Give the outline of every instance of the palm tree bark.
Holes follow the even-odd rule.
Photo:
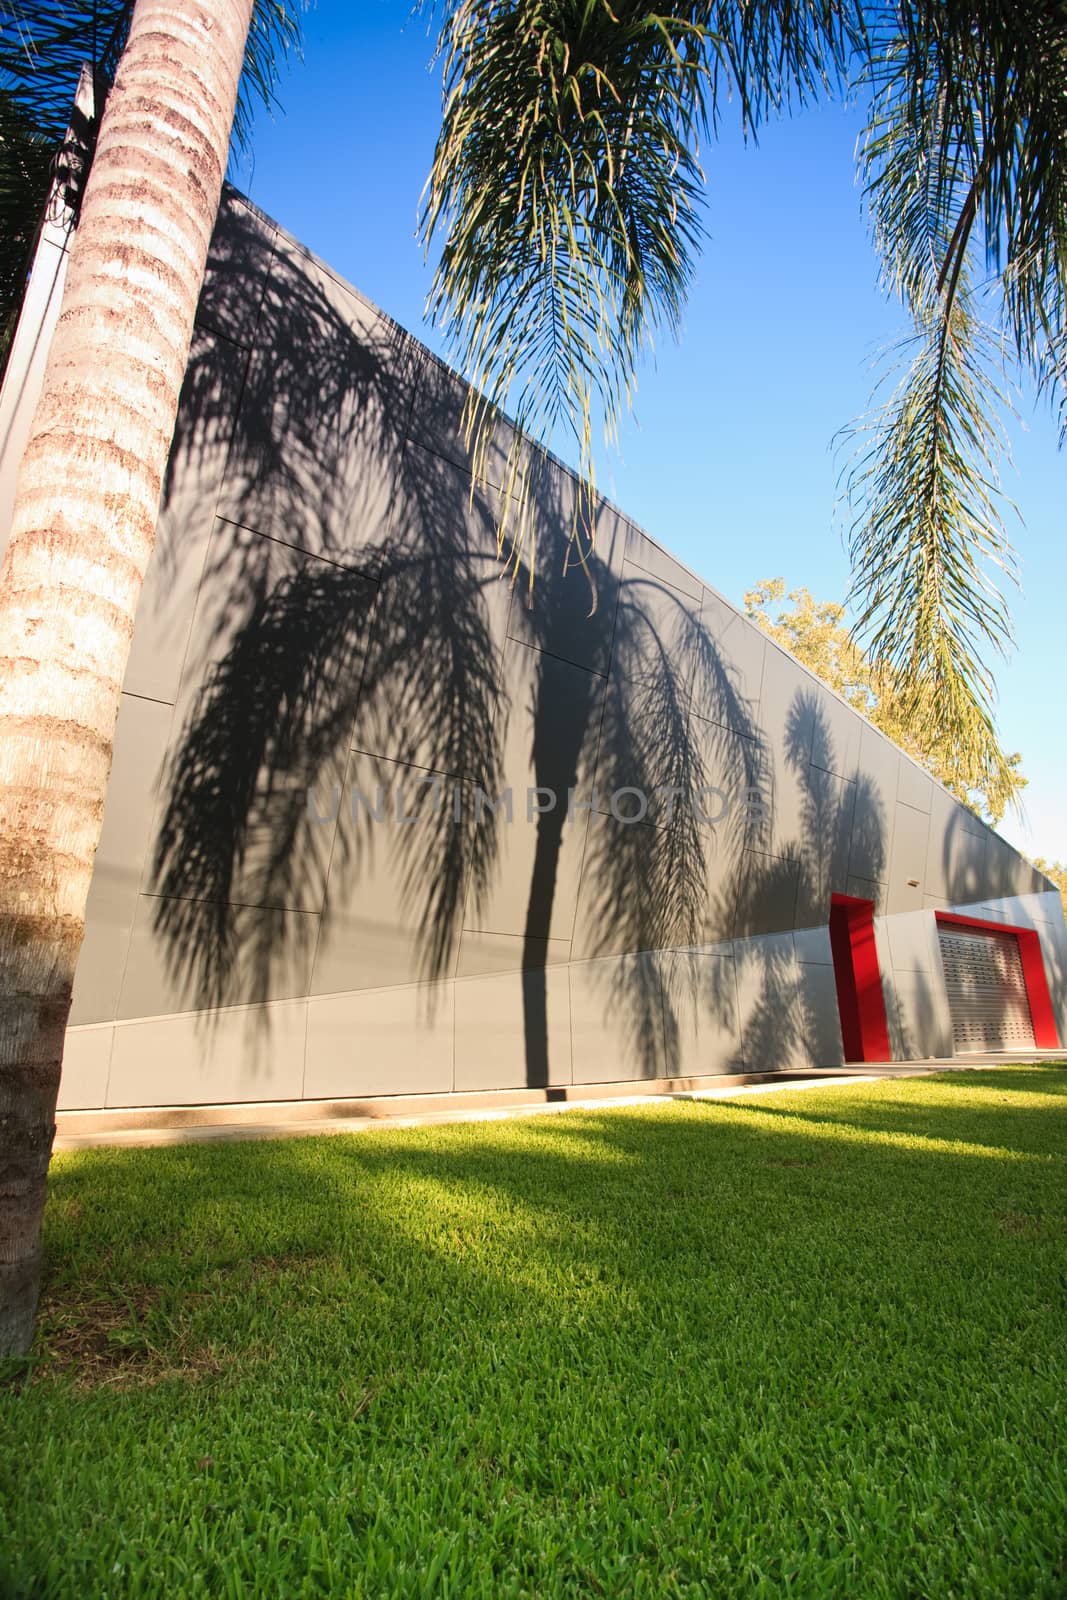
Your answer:
[[[0,1354],[24,1354],[32,1340],[39,1284],[41,1225],[65,1030],[112,753],[113,735],[138,598],[153,542],[161,488],[223,176],[253,0],[137,0],[125,50],[106,106],[71,254],[64,299],[20,476],[9,547],[0,578]]]

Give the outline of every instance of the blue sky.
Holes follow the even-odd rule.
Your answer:
[[[706,153],[709,234],[678,345],[666,340],[641,378],[634,418],[623,427],[620,452],[601,466],[600,486],[629,514],[736,603],[758,580],[781,574],[791,588],[805,583],[819,598],[842,599],[849,577],[833,435],[867,408],[874,358],[906,327],[900,310],[881,295],[853,167],[859,115],[839,106],[825,106],[764,129],[757,147],[746,147],[727,115],[720,141]],[[388,313],[439,351],[442,343],[422,318],[430,276],[415,235],[419,197],[430,163],[440,115],[440,80],[425,19],[411,19],[407,0],[320,0],[306,18],[304,62],[288,71],[279,90],[285,114],[257,120],[252,159],[235,170],[238,186]],[[1011,596],[1018,648],[997,670],[1000,728],[1007,748],[1020,750],[1029,780],[1023,821],[1008,817],[1000,831],[1030,854],[1067,859],[1067,745],[1062,730],[1067,586],[1067,465],[1052,418],[1025,392],[1009,428],[1014,465],[1006,462],[1002,482],[1024,519],[1009,522],[1022,559],[1022,588]]]

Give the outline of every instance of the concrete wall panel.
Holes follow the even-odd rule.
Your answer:
[[[935,1057],[951,1057],[953,1053],[951,1021],[940,972],[893,971],[887,974],[883,969],[883,983],[892,1056],[896,1060],[917,1060]]]
[[[1040,890],[1028,894],[1000,897],[990,894],[977,903],[954,906],[960,913],[987,917],[1017,926],[1036,927],[1041,921],[1057,925],[1063,922],[1062,900],[1057,890]]]
[[[820,687],[815,679],[783,650],[768,639],[763,667],[760,729],[763,737],[781,746],[791,765],[799,771],[811,761],[816,722],[819,714]]]
[[[218,500],[219,515],[302,550],[357,568],[370,563],[394,527],[394,513],[401,503],[401,459],[415,388],[420,353],[408,335],[280,234],[260,315],[256,349],[248,370],[231,451]]]
[[[844,1055],[834,968],[820,963],[803,962],[799,964],[798,989],[803,1016],[804,1036],[810,1058],[815,1065],[823,1068],[844,1064]]]
[[[116,728],[112,774],[107,793],[102,830],[86,911],[86,933],[76,973],[71,1013],[71,1025],[112,1020],[116,1015],[128,947],[152,833],[152,821],[157,802],[159,777],[170,728],[171,707],[123,694]]]
[[[334,1098],[443,1092],[453,1089],[454,986],[443,983],[390,988],[311,999],[307,1007],[307,1043],[303,1093],[306,1098]]]
[[[628,561],[624,560],[613,636],[610,675],[621,683],[646,685],[645,694],[668,694],[682,706],[688,706],[694,672],[697,666],[703,634],[699,601]]]
[[[886,963],[895,972],[938,972],[940,960],[935,919],[928,910],[917,910],[889,916],[886,920],[888,947]]]
[[[286,248],[281,230],[234,190],[225,187],[208,254],[205,277],[197,309],[197,324],[249,349],[256,341],[265,292],[277,247]]]
[[[927,857],[930,820],[928,813],[898,800],[893,811],[893,829],[888,870],[887,905],[890,913],[910,911],[923,907],[923,879]]]
[[[740,866],[745,852],[744,837],[739,828],[733,828],[725,821],[717,826],[700,829],[703,867],[702,879],[699,883],[700,901],[698,907],[696,943],[717,944],[732,940],[737,920]]]
[[[319,919],[317,915],[285,910],[235,906],[142,895],[137,902],[117,1012],[118,1019],[132,1019],[203,1010],[213,1004],[239,1006],[306,996]]]
[[[879,882],[849,875],[845,893],[856,898],[867,899],[873,903],[876,914],[881,915],[886,911],[887,894],[885,884]]]
[[[509,637],[604,676],[610,665],[628,528],[615,509],[603,505],[598,516],[593,550],[582,549],[584,568],[576,544],[569,543],[578,496],[575,480],[551,462],[539,477],[534,524],[537,557],[531,590],[528,565],[519,569],[509,621]],[[624,626],[633,627],[633,620],[627,612]],[[512,592],[509,578],[502,587]]]
[[[455,1087],[457,1091],[523,1087],[528,1083],[555,1086],[571,1083],[571,1036],[569,975],[565,965],[546,969],[462,980],[455,984]]]
[[[801,997],[800,967],[796,960],[792,932],[740,940],[734,946],[743,1055],[747,1071],[769,1071],[813,1065],[806,1016]]]
[[[818,927],[809,927],[796,930],[794,934],[794,942],[797,959],[801,965],[812,965],[833,966],[833,958],[828,925]]]
[[[467,826],[454,820],[453,787],[446,775],[352,753],[338,811],[322,925],[315,954],[310,991],[315,995],[451,978],[455,972],[469,867]]]
[[[800,851],[796,915],[796,925],[801,928],[828,923],[832,893],[848,893],[848,864],[857,784],[811,764],[804,775],[802,847]]]
[[[572,1071],[574,1083],[627,1081],[664,1076],[666,1065],[663,1034],[663,997],[664,975],[659,957],[651,954],[642,954],[571,964],[570,969],[572,1032]]]
[[[109,1023],[97,1026],[69,1027],[65,1038],[61,1081],[56,1110],[97,1109],[105,1107],[114,1029]]]
[[[735,937],[740,938],[792,929],[795,922],[800,866],[796,861],[746,849],[738,873],[738,899],[735,917]]]
[[[219,520],[207,556],[212,575],[198,598],[177,702],[174,732],[158,828],[177,842],[165,873],[144,886],[164,894],[314,912],[321,911],[334,829],[315,820],[306,801],[311,788],[317,816],[330,816],[332,792],[341,784],[354,731],[376,591],[365,577]],[[241,795],[241,804],[226,803],[228,795]]]
[[[819,820],[816,815],[816,800],[826,774],[814,772],[810,765],[816,706],[812,680],[782,651],[768,643],[763,674],[758,736],[762,754],[762,772],[757,782],[766,800],[766,816],[750,841],[755,847],[775,855],[802,857],[811,847]]]
[[[491,878],[482,885],[483,893],[469,892],[464,926],[480,932],[571,940],[586,831],[591,800],[604,690],[604,678],[509,639],[504,656],[504,692],[507,715],[499,789],[494,800],[508,787],[513,791],[513,822],[498,825],[496,862]],[[556,796],[556,805],[544,816],[530,819],[529,791],[540,790]],[[576,790],[574,813],[568,817],[568,793]]]
[[[729,946],[717,952],[698,950],[675,952],[666,973],[664,1015],[667,1076],[690,1077],[744,1071],[733,949]]]
[[[898,801],[929,814],[933,802],[934,782],[912,759],[905,756],[900,760],[897,797]]]
[[[456,977],[463,978],[536,969],[568,962],[572,947],[566,939],[525,939],[520,935],[501,935],[481,933],[475,930],[464,929],[461,936]]]
[[[985,861],[985,875],[990,891],[1005,896],[1023,896],[1042,893],[1047,887],[1047,881],[1042,874],[991,830],[987,830],[987,849]]]
[[[1056,920],[1045,921],[1035,918],[1035,927],[1040,943],[1053,1009],[1055,1015],[1061,1048],[1067,1048],[1067,932],[1062,915]]]
[[[627,823],[594,811],[588,824],[571,951],[572,958],[579,961],[685,942],[685,936],[693,931],[684,921],[690,901],[677,872],[673,872],[669,830],[642,823]]]
[[[306,1005],[300,1001],[214,1013],[210,1016],[167,1016],[115,1026],[106,1103],[109,1107],[157,1106],[299,1099],[302,1091]]]
[[[765,748],[760,738],[743,735],[724,725],[693,714],[690,719],[688,733],[695,763],[693,778],[706,793],[699,793],[696,817],[701,826],[714,828],[728,836],[739,850],[746,842],[754,847],[765,825],[749,805],[750,791],[757,791],[762,800],[766,768]]]
[[[626,528],[625,560],[659,580],[699,601],[703,598],[704,586],[701,580],[679,561],[663,549],[638,528],[629,523]]]
[[[422,349],[418,353],[415,396],[408,423],[409,435],[414,442],[466,471],[470,471],[470,455],[464,439],[463,413],[468,388],[449,368],[428,350]],[[508,481],[508,459],[515,431],[505,419],[499,419],[485,461],[486,480],[494,487],[504,487]]]
[[[942,790],[934,787],[931,797],[931,808],[926,867],[923,884],[924,892],[943,897],[949,903],[974,900],[991,886],[987,870],[989,833],[973,814]]]
[[[820,684],[815,690],[811,760],[814,766],[847,780],[857,779],[859,762],[860,744],[864,723],[850,707]]]
[[[695,642],[695,659],[692,671],[692,706],[695,714],[751,737],[758,735],[766,638],[758,627],[736,613],[712,590],[705,587],[700,612],[700,629]]]
[[[495,491],[471,493],[469,478],[451,464],[411,444],[404,455],[403,476],[419,485],[408,498],[403,534],[381,553],[371,635],[353,742],[362,751],[476,781],[483,780],[493,761],[493,725],[500,701],[501,661],[514,594],[503,577],[495,546],[500,497]]]
[[[900,752],[869,725],[862,727],[849,860],[849,873],[855,877],[887,882],[900,760]]]

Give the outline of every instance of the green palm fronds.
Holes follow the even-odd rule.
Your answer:
[[[473,387],[466,417],[476,476],[481,476],[500,412],[508,405],[520,430],[545,444],[560,426],[572,432],[585,468],[591,468],[593,410],[599,406],[610,433],[631,393],[635,364],[661,321],[676,329],[701,232],[702,185],[697,143],[707,115],[703,29],[695,14],[662,18],[633,3],[613,11],[604,0],[578,4],[550,0],[460,0],[447,19],[444,35],[446,106],[423,218],[424,238],[445,235],[429,301]],[[505,487],[523,503],[530,477],[518,440],[507,463]],[[509,551],[517,567],[524,542],[520,534]]]
[[[50,185],[53,150],[23,111],[0,89],[0,373],[3,368],[16,321],[35,240],[38,223]]]
[[[101,87],[111,82],[128,30],[135,0],[0,0],[0,85],[24,111],[42,135],[57,143],[64,137],[82,64],[90,64]],[[239,149],[247,146],[256,105],[275,106],[274,92],[285,57],[300,52],[300,14],[306,0],[256,0],[247,45],[234,127],[234,140]]]
[[[840,5],[712,4],[702,0],[654,11],[638,0],[459,0],[446,17],[441,47],[445,62],[446,104],[422,221],[424,240],[443,239],[429,305],[472,387],[465,420],[476,478],[485,476],[487,455],[505,407],[543,450],[557,429],[570,433],[580,460],[585,491],[577,500],[574,532],[583,555],[593,488],[593,420],[599,412],[609,440],[633,395],[637,365],[661,328],[677,333],[702,233],[704,183],[698,146],[727,90],[736,90],[746,129],[793,94],[801,99],[841,68],[859,23]],[[516,572],[523,559],[532,458],[516,436],[507,460],[501,539]],[[515,502],[515,532],[508,533],[509,501]]]
[[[129,28],[134,0],[0,0],[0,372],[19,316],[28,271],[55,170],[56,157],[65,139],[83,64],[92,70],[98,103],[112,81]],[[249,32],[233,132],[233,148],[247,149],[256,105],[275,106],[274,92],[285,56],[300,53],[299,15],[306,0],[256,0]]]
[[[1027,368],[1063,413],[1067,372],[1064,307],[1067,272],[1067,11],[1047,3],[962,5],[926,2],[894,9],[873,32],[866,76],[874,94],[861,156],[873,226],[887,285],[901,297],[912,316],[915,336],[903,346],[905,372],[891,400],[860,428],[862,442],[849,476],[849,496],[857,515],[850,535],[858,635],[911,700],[914,715],[957,752],[963,782],[1014,799],[1021,785],[996,736],[991,660],[1011,643],[1010,617],[1000,580],[1016,575],[1016,558],[1005,530],[997,467],[1005,445],[999,418],[1005,404],[1005,353]]]

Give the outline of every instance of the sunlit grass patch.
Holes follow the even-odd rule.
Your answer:
[[[56,1159],[47,1234],[50,1267],[42,1335],[28,1382],[0,1395],[0,1594],[16,1596],[719,1596],[1061,1596],[1067,1592],[1067,1471],[1062,1444],[1067,1371],[1067,1071],[1021,1069],[343,1137],[80,1153]]]

